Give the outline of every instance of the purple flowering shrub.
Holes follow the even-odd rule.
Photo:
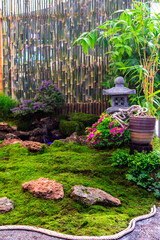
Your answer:
[[[100,117],[100,119],[94,124],[93,124],[91,128],[87,128],[86,132],[88,137],[87,141],[92,144],[96,147],[100,148],[101,147],[106,147],[119,146],[123,143],[125,143],[129,141],[130,137],[128,129],[126,132],[125,126],[123,129],[115,120],[114,121],[111,117],[111,116],[105,113],[103,113]]]
[[[63,105],[64,101],[64,97],[60,90],[56,87],[57,86],[50,81],[43,80],[41,86],[37,89],[36,96],[33,98],[35,99],[27,100],[24,101],[17,107],[10,110],[16,115],[25,115],[35,113],[39,111],[46,112],[46,113],[53,112],[55,108],[59,108]]]

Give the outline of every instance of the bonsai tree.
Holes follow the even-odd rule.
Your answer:
[[[147,107],[150,116],[152,115],[154,116],[158,114],[159,106],[159,98],[158,94],[160,90],[158,90],[159,85],[158,80],[159,63],[160,45],[160,14],[151,15],[151,10],[147,3],[143,3],[134,1],[134,8],[132,9],[121,10],[114,13],[114,18],[106,22],[90,32],[86,32],[81,35],[74,43],[78,42],[83,48],[85,53],[87,53],[89,47],[94,48],[95,44],[99,41],[99,46],[103,41],[108,44],[109,51],[105,54],[108,54],[110,58],[110,65],[114,70],[116,74],[119,70],[126,78],[128,76],[131,81],[135,84],[139,93],[139,98],[138,104]],[[99,38],[97,38],[97,32],[101,32],[99,34]],[[120,17],[116,18],[117,14]]]

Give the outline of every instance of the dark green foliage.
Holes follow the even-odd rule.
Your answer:
[[[160,197],[160,153],[159,151],[155,151],[148,153],[148,154],[144,152],[142,153],[137,152],[133,155],[130,155],[128,151],[118,149],[114,154],[112,160],[114,161],[113,166],[126,166],[129,168],[127,173],[126,176],[128,180],[131,180],[135,182],[142,187],[148,190],[149,191],[153,191],[156,197]]]
[[[9,110],[11,109],[15,107],[16,107],[17,103],[17,101],[12,99],[12,98],[8,96],[1,93],[0,94],[0,118],[2,118],[4,120],[8,119],[12,114],[13,113]]]
[[[66,114],[60,114],[56,116],[59,120],[68,120],[68,115]]]
[[[69,234],[78,235],[108,235],[113,234],[122,230],[128,226],[129,222],[133,217],[144,214],[149,212],[152,205],[158,203],[152,194],[137,186],[133,183],[125,179],[126,168],[115,167],[111,166],[111,151],[100,151],[83,146],[74,143],[66,144],[56,140],[44,153],[29,153],[27,149],[21,148],[19,144],[4,147],[0,149],[0,197],[6,196],[14,201],[15,209],[7,214],[0,214],[0,221],[1,225],[27,225],[41,227]],[[90,187],[99,188],[120,199],[123,206],[117,207],[90,206],[75,202],[69,197],[71,189],[74,185],[82,185]],[[36,198],[30,193],[26,191],[22,191],[22,184],[31,180],[35,180],[41,177],[54,179],[58,182],[63,184],[65,196],[62,200],[48,200]]]
[[[61,133],[65,136],[69,136],[73,133],[75,132],[79,135],[83,134],[84,132],[85,127],[84,127],[83,123],[75,121],[71,121],[61,120],[59,125],[59,129]]]
[[[24,119],[21,118],[16,121],[17,130],[20,131],[27,131],[32,130],[33,126],[32,125],[32,119],[26,119],[28,120]]]
[[[82,122],[86,128],[87,127],[90,126],[98,120],[99,116],[98,116],[94,114],[77,113],[76,113],[73,113],[69,115],[73,121],[75,121]]]

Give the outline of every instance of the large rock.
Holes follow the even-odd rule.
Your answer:
[[[78,201],[82,203],[87,203],[85,204],[93,205],[97,204],[105,206],[112,205],[117,206],[121,205],[121,204],[120,200],[105,192],[99,189],[92,188],[90,187],[86,187],[81,185],[77,185],[71,188],[71,190],[70,197],[76,201]]]
[[[67,143],[73,142],[80,143],[80,141],[78,136],[76,132],[74,132],[71,136],[66,138],[67,139],[60,139],[60,141]]]
[[[30,181],[23,184],[22,187],[24,190],[28,190],[30,192],[35,196],[40,198],[49,199],[62,199],[64,196],[63,185],[59,183],[58,183],[54,180],[50,180],[47,178],[40,178],[34,181]]]
[[[14,209],[14,205],[13,201],[7,198],[8,197],[2,197],[4,198],[0,198],[0,213],[5,213],[10,211]]]
[[[74,132],[71,136],[64,139],[60,139],[60,141],[67,143],[74,142],[80,144],[85,145],[91,148],[94,148],[92,144],[91,144],[87,141],[87,137],[85,136],[78,136],[76,132]]]
[[[45,129],[41,128],[43,127],[40,127],[36,128],[31,131],[30,132],[30,137],[35,136],[33,137],[38,136],[43,136],[41,135],[45,134]]]
[[[22,147],[28,148],[29,151],[34,152],[41,151],[42,149],[43,144],[42,146],[42,144],[38,142],[28,141],[23,141],[19,139],[5,139],[3,143],[1,145],[0,143],[0,148],[5,146],[8,145],[12,145],[18,143],[20,143]]]
[[[40,120],[40,124],[41,122],[42,126],[46,126],[48,130],[50,130],[57,129],[59,124],[59,119],[55,117],[55,118],[46,117],[41,119]]]

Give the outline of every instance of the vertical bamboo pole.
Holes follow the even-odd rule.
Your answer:
[[[2,38],[2,11],[0,8],[0,92],[3,93],[3,53]]]

